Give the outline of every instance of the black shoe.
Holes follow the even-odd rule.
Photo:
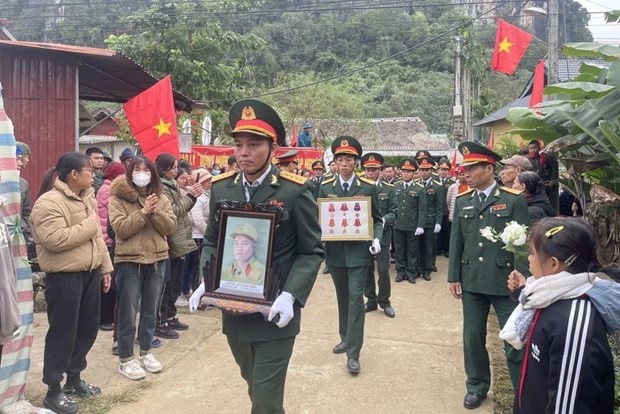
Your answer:
[[[449,252],[446,251],[444,254],[444,257],[449,258]]]
[[[349,357],[347,364],[347,368],[349,372],[353,375],[357,375],[361,372],[361,367],[358,359],[350,358]]]
[[[395,264],[395,259],[390,259],[390,263],[393,264]]]
[[[330,272],[328,268],[326,266],[322,272],[322,274],[329,274]]]
[[[373,304],[369,302],[365,304],[365,312],[367,312],[376,311],[378,308],[376,303]]]
[[[431,274],[429,273],[424,273],[422,276],[424,280],[429,281],[431,280]]]
[[[346,343],[344,342],[340,342],[340,343],[336,345],[333,349],[333,353],[337,354],[341,354],[346,352]]]
[[[169,327],[175,330],[187,330],[190,326],[179,321],[180,320],[176,317],[172,317],[174,318],[167,319],[166,322]]]
[[[58,414],[72,414],[78,412],[79,408],[76,402],[61,392],[62,393],[53,396],[47,395],[43,402],[44,407],[49,409],[53,411]]]
[[[110,331],[114,330],[114,325],[111,323],[107,323],[109,324],[101,324],[100,326],[100,330],[105,331]]]
[[[175,330],[168,326],[168,324],[164,324],[156,327],[155,333],[154,335],[162,338],[169,339],[175,339],[179,338],[179,334]]]
[[[63,388],[63,392],[68,395],[76,394],[80,396],[96,396],[101,394],[101,389],[98,387],[90,384],[83,380],[79,380],[78,382],[69,384],[69,383],[65,384]]]
[[[398,274],[395,279],[395,282],[399,283],[403,281],[405,278],[405,276],[401,274]]]
[[[408,277],[407,279],[409,283],[414,284],[416,283],[416,277]]]
[[[486,396],[483,396],[479,394],[468,392],[465,397],[464,400],[464,407],[467,409],[474,409],[479,407],[484,399],[486,399]]]
[[[395,313],[394,309],[390,306],[385,306],[387,307],[383,308],[384,312],[388,317],[393,318],[395,317]]]
[[[433,272],[437,272],[437,270],[436,266],[432,266],[431,271]]]

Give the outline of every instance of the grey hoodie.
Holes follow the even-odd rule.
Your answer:
[[[620,283],[609,280],[599,280],[593,284],[595,285],[586,293],[605,322],[608,332],[612,332],[620,329]]]

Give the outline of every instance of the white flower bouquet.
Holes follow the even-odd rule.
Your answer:
[[[529,254],[529,248],[527,245],[528,227],[520,224],[515,221],[510,221],[499,235],[494,228],[488,226],[480,230],[482,236],[494,243],[500,240],[504,243],[503,249],[513,253],[515,256],[515,261],[520,261],[525,260]]]

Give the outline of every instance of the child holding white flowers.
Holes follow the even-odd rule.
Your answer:
[[[620,271],[619,267],[601,267],[596,256],[596,236],[591,226],[581,219],[565,218],[545,218],[531,228],[530,241],[529,269],[533,276],[528,279],[519,296],[519,304],[500,333],[500,337],[517,349],[525,348],[520,384],[515,394],[514,413],[595,413],[599,414],[612,413],[614,409],[614,367],[606,333],[620,328],[620,285],[612,281],[599,279],[606,276],[619,280]],[[516,271],[509,276],[509,285],[514,289],[523,275]]]

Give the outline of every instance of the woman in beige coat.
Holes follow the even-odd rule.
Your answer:
[[[116,267],[115,278],[117,293],[118,315],[117,324],[118,347],[120,360],[119,372],[131,380],[139,380],[146,376],[145,370],[154,373],[161,372],[162,366],[154,357],[151,352],[159,300],[163,287],[169,248],[167,238],[174,231],[177,222],[169,200],[163,194],[163,188],[152,162],[144,157],[137,157],[132,160],[127,169],[126,175],[120,176],[113,182],[110,189],[111,197],[109,204],[109,220],[116,236],[115,256],[114,260]],[[134,341],[136,329],[135,323],[138,306],[140,306],[140,323],[139,328],[140,354],[139,358],[134,358]]]
[[[80,379],[80,374],[87,366],[86,357],[96,339],[99,327],[101,283],[106,293],[110,287],[110,274],[113,268],[103,237],[97,213],[97,206],[93,189],[93,171],[88,156],[75,152],[70,152],[61,156],[56,166],[46,171],[40,192],[40,196],[34,205],[30,218],[40,267],[47,273],[45,295],[48,307],[47,311],[49,326],[45,341],[43,376],[43,382],[48,385],[48,392],[44,400],[44,406],[60,414],[78,412],[77,403],[65,394],[76,394],[89,396],[101,394],[101,389]],[[63,389],[59,386],[66,372],[67,380]],[[54,180],[54,172],[59,177]]]

